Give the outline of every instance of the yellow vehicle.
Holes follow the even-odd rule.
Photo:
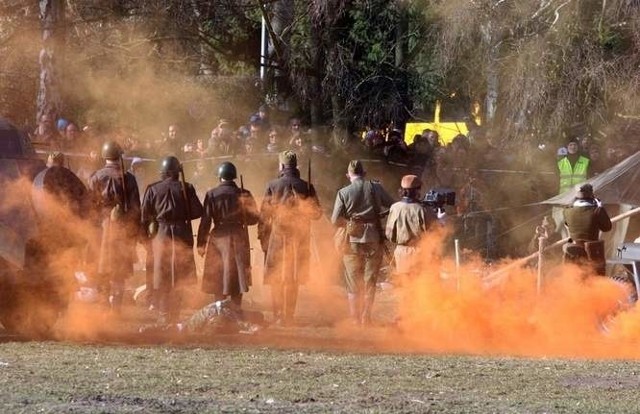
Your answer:
[[[439,99],[435,104],[434,117],[433,122],[408,122],[405,127],[404,140],[407,144],[411,144],[414,140],[414,136],[422,134],[423,130],[428,129],[434,130],[438,133],[441,144],[448,145],[457,135],[461,134],[466,136],[469,132],[465,118],[472,117],[477,125],[481,125],[480,112],[480,105],[476,102],[474,102],[472,110],[465,115],[460,115],[459,111],[447,111],[444,117],[441,117],[442,103]]]

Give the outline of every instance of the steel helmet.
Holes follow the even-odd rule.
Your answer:
[[[224,162],[219,165],[217,173],[218,177],[225,180],[235,180],[237,177],[237,172],[236,168],[234,164],[230,162]]]
[[[103,144],[102,148],[101,153],[102,158],[106,160],[118,160],[123,155],[123,151],[121,147],[117,142],[113,141],[108,141]]]
[[[174,156],[168,156],[163,158],[161,162],[161,166],[160,171],[162,173],[179,173],[181,170],[181,164],[179,160]]]

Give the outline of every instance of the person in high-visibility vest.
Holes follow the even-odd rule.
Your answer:
[[[566,155],[558,160],[559,184],[559,193],[563,193],[570,190],[574,190],[577,185],[587,180],[590,176],[591,162],[589,158],[579,153],[579,145],[576,138],[572,138],[567,145],[567,155]]]

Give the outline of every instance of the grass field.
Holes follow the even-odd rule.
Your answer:
[[[399,355],[293,349],[246,342],[246,338],[231,335],[220,338],[218,343],[143,345],[112,344],[108,345],[47,342],[5,342],[0,345],[0,410],[4,413],[37,412],[56,413],[163,412],[179,413],[224,412],[511,412],[553,413],[558,412],[638,412],[637,394],[640,381],[637,362],[531,359],[438,355]]]
[[[448,291],[445,281],[442,290],[416,291],[424,312],[408,326],[413,330],[408,332],[392,322],[398,314],[398,293],[393,289],[379,291],[373,316],[380,324],[367,329],[354,327],[345,321],[346,307],[343,288],[336,285],[321,292],[312,287],[302,288],[296,327],[280,328],[268,326],[254,335],[232,334],[185,336],[137,334],[137,326],[151,320],[144,307],[129,302],[121,319],[112,320],[99,309],[72,308],[72,317],[63,320],[58,341],[25,341],[0,331],[0,413],[121,413],[285,412],[294,413],[324,412],[481,413],[631,413],[640,412],[637,395],[640,384],[638,330],[640,315],[635,307],[618,314],[608,333],[600,324],[600,315],[611,315],[620,290],[606,281],[579,283],[572,279],[550,283],[547,293],[539,297],[525,275],[521,283],[499,290],[479,290],[465,283],[459,293]],[[246,298],[244,308],[263,312],[269,321],[268,290],[257,285]],[[195,307],[205,304],[208,298],[201,297]]]

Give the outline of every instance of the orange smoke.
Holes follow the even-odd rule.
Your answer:
[[[500,285],[488,286],[476,269],[483,267],[479,261],[462,265],[457,274],[459,280],[443,279],[442,266],[429,260],[421,263],[421,273],[403,281],[401,299],[398,305],[399,323],[402,339],[393,339],[398,343],[406,343],[408,349],[432,352],[456,352],[480,354],[503,354],[535,356],[592,357],[639,357],[640,352],[633,352],[634,330],[638,323],[635,310],[626,311],[629,290],[613,280],[593,275],[574,265],[564,265],[556,275],[544,281],[543,290],[538,294],[535,269],[525,268],[513,270]],[[433,246],[428,237],[422,245],[426,252],[425,257],[429,257]]]

